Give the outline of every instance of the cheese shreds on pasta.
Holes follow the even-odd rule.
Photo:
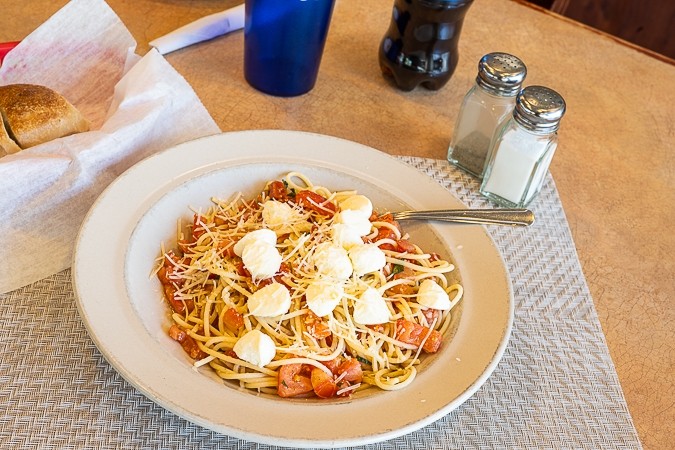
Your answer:
[[[241,387],[282,396],[345,396],[372,387],[388,390],[402,389],[414,382],[422,353],[437,352],[452,317],[452,310],[463,297],[463,288],[446,277],[455,267],[428,249],[422,249],[413,243],[390,214],[373,212],[367,209],[344,214],[339,204],[358,194],[354,191],[334,191],[313,184],[307,176],[292,171],[281,178],[267,183],[256,198],[246,199],[240,192],[227,199],[211,198],[212,206],[206,211],[195,211],[192,224],[179,224],[176,247],[167,251],[163,242],[156,272],[172,312],[172,325],[169,333],[195,361],[195,368],[209,365],[221,379],[238,382]],[[447,297],[441,304],[450,305],[450,309],[436,310],[421,305],[415,300],[420,286],[425,279],[437,283],[434,292]],[[363,220],[369,220],[370,231],[350,240],[339,241],[336,225],[353,232],[346,220],[361,214],[359,229],[363,230]],[[352,270],[353,258],[384,253],[372,261],[359,261],[359,266],[371,271],[362,275]],[[353,247],[361,245],[380,249],[357,252]],[[345,203],[360,205],[370,203],[360,195],[358,200]]]

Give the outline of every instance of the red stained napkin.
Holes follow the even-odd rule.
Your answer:
[[[11,41],[13,42],[8,42],[0,43],[0,66],[6,54],[19,44],[20,41]]]
[[[61,138],[0,158],[0,245],[4,259],[12,264],[0,264],[0,292],[5,292],[36,281],[70,266],[74,241],[85,214],[103,189],[130,166],[153,153],[189,140],[218,133],[219,129],[189,84],[155,49],[141,57],[135,53],[136,41],[105,0],[72,0],[8,53],[0,67],[0,85],[19,83],[40,84],[54,89],[74,104],[91,124],[90,131]]]

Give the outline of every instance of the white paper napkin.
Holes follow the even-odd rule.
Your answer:
[[[153,40],[149,44],[157,49],[162,54],[166,54],[193,44],[214,38],[239,29],[244,28],[244,4],[242,4],[221,12],[209,15],[188,24],[168,34]]]
[[[199,137],[221,132],[190,86],[157,51],[153,50],[142,58],[133,53],[137,44],[122,22],[103,0],[72,0],[8,54],[0,68],[0,84],[23,83],[43,84],[59,92],[78,108],[91,123],[91,131],[62,138],[0,158],[0,244],[2,259],[0,266],[0,292],[6,292],[36,281],[70,266],[75,238],[86,213],[102,190],[128,167],[157,151]]]

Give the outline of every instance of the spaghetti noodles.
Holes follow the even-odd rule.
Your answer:
[[[461,284],[450,284],[445,275],[455,269],[452,264],[410,242],[390,214],[374,214],[369,200],[353,191],[334,192],[314,184],[302,173],[290,172],[280,181],[269,181],[257,198],[248,201],[240,193],[227,200],[214,198],[207,212],[195,212],[193,223],[186,227],[179,225],[177,247],[162,253],[156,270],[172,312],[173,324],[169,333],[195,361],[197,367],[208,364],[221,378],[238,382],[240,386],[285,397],[316,395],[320,397],[346,396],[374,385],[384,390],[401,389],[414,381],[421,352],[436,353],[451,320],[451,311],[464,295]]]

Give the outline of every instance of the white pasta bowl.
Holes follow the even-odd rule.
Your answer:
[[[208,208],[212,196],[227,197],[238,191],[251,199],[266,183],[291,171],[303,172],[316,184],[335,190],[355,190],[370,198],[376,210],[441,209],[465,207],[446,190],[421,172],[379,151],[349,141],[316,134],[285,131],[248,131],[227,133],[189,142],[156,154],[132,167],[106,189],[86,216],[77,240],[73,265],[73,279],[80,315],[91,337],[103,355],[124,378],[152,401],[196,424],[224,434],[261,443],[294,447],[333,447],[365,444],[393,438],[419,429],[455,409],[477,391],[495,369],[508,342],[513,319],[512,286],[498,250],[483,226],[412,222],[403,224],[415,243],[454,262],[465,293],[439,353],[425,357],[412,384],[402,390],[387,392],[372,388],[337,400],[285,399],[244,390],[219,379],[208,366],[196,369],[181,347],[167,335],[169,312],[157,277],[152,276],[161,241],[170,247],[174,244],[178,219],[191,220],[193,208]]]

